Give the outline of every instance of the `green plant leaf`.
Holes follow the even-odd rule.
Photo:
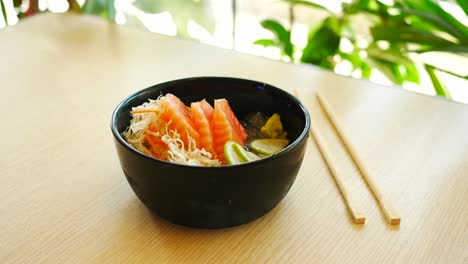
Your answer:
[[[418,16],[410,15],[403,18],[404,22],[408,25],[414,28],[420,29],[421,30],[431,32],[440,31],[447,32],[436,25],[435,25],[429,21],[426,20]]]
[[[390,44],[389,49],[383,50],[378,47],[375,42],[368,47],[367,51],[368,55],[379,63],[385,65],[379,65],[382,72],[394,82],[401,85],[404,81],[408,81],[416,83],[419,83],[419,74],[417,69],[414,63],[406,55],[401,52],[399,45],[395,44]],[[381,68],[385,67],[385,69]]]
[[[379,48],[375,45],[370,45],[367,50],[367,51],[369,55],[379,59],[395,63],[407,65],[405,64],[412,64],[412,61],[404,55],[402,54],[400,50],[395,49],[391,49],[383,50]]]
[[[276,41],[272,39],[260,39],[256,40],[253,44],[265,46],[265,47],[272,46],[279,46],[279,43]]]
[[[343,11],[348,14],[354,14],[363,13],[363,12],[372,14],[377,15],[379,15],[379,10],[378,12],[379,7],[378,2],[375,0],[355,0],[350,3],[343,2],[342,5]]]
[[[329,12],[333,12],[324,6],[317,3],[308,1],[300,0],[284,0],[282,1],[287,2],[296,5],[300,5],[314,8],[326,11]]]
[[[80,12],[81,11],[81,7],[76,0],[67,0],[67,1],[69,4],[69,10],[77,12]]]
[[[344,16],[342,20],[341,32],[340,33],[341,38],[345,38],[349,39],[352,43],[356,42],[357,38],[358,38],[357,33],[354,29],[352,24],[353,22],[351,18],[347,16]]]
[[[420,53],[432,51],[442,51],[456,53],[463,55],[468,56],[468,45],[464,45],[460,44],[458,45],[448,45],[450,46],[445,45],[433,46],[423,48],[413,49],[408,51],[410,51]]]
[[[393,63],[369,56],[369,62],[383,74],[392,82],[399,85],[403,84],[404,78],[398,69],[398,64]]]
[[[431,80],[437,95],[449,98],[451,98],[451,96],[448,90],[445,86],[439,79],[436,74],[435,69],[434,67],[427,65],[424,66]]]
[[[112,21],[115,21],[115,16],[116,12],[115,7],[114,0],[107,0],[106,3],[107,18]]]
[[[264,28],[270,31],[275,35],[278,40],[278,41],[282,48],[282,51],[288,56],[292,58],[293,50],[293,46],[290,40],[290,32],[282,25],[277,21],[272,19],[268,19],[263,21],[262,20],[261,24]]]
[[[114,4],[114,0],[87,0],[84,5],[82,10],[85,13],[96,15],[106,18],[112,21],[116,20],[115,19],[115,14],[116,12]]]
[[[397,77],[398,82],[399,86],[400,84],[401,86],[406,79],[404,66],[400,64],[393,64],[392,66],[392,70],[395,75],[396,79]]]
[[[342,59],[349,61],[353,66],[353,70],[358,69],[360,69],[362,78],[364,78],[368,79],[371,75],[372,69],[359,54],[360,50],[356,49],[352,51],[354,52],[348,53],[340,52],[338,53]]]
[[[348,53],[340,52],[338,53],[342,59],[344,59],[348,61],[353,65],[353,69],[360,68],[361,66],[362,60],[359,55],[358,51],[352,51],[354,52]]]
[[[460,37],[464,40],[463,42],[468,40],[468,27],[467,27],[442,8],[439,3],[437,3],[432,0],[422,0],[428,7],[431,11],[435,13],[441,18],[448,23],[458,31],[461,35]]]
[[[330,64],[329,60],[325,63],[328,57],[338,53],[338,50],[340,41],[340,37],[337,32],[337,28],[338,18],[334,17],[330,17],[325,19],[320,28],[309,36],[308,42],[306,46],[303,51],[303,54],[300,60],[305,63],[309,63],[319,65],[322,63],[328,67]]]
[[[102,15],[100,14],[106,13],[106,0],[87,0],[84,5],[83,8],[84,13],[98,15]]]
[[[460,6],[467,16],[468,16],[468,1],[464,0],[456,0],[456,1],[458,4]]]
[[[405,80],[411,82],[419,84],[420,82],[419,72],[414,64],[407,64],[405,65],[404,65],[406,73]]]
[[[4,0],[0,0],[0,6],[2,13],[2,17],[0,19],[4,19],[5,23],[8,24],[7,16],[5,7],[3,1]]]
[[[22,0],[13,0],[12,3],[13,1],[13,6],[16,8],[21,6],[22,2]]]
[[[464,36],[462,32],[461,32],[455,27],[450,23],[446,21],[441,17],[432,13],[410,8],[401,8],[400,11],[403,14],[408,15],[412,15],[416,16],[420,18],[424,21],[429,23],[443,31],[448,33],[455,37],[459,38],[463,38]]]
[[[286,41],[288,38],[289,40],[289,31],[282,25],[278,21],[270,19],[268,19],[261,22],[262,27],[269,30],[275,34],[281,42],[282,41]]]
[[[372,69],[367,63],[363,62],[362,62],[360,66],[361,70],[361,73],[362,77],[368,79],[370,77],[372,70]]]
[[[437,67],[433,65],[426,63],[425,65],[428,67],[430,67],[440,72],[445,72],[443,73],[449,74],[453,76],[467,80],[468,80],[468,75],[463,75],[458,73],[452,72],[452,71]]]
[[[424,1],[420,0],[397,0],[395,4],[399,5],[412,8],[415,9],[424,11],[428,11],[428,8]]]
[[[407,26],[388,26],[382,25],[380,26],[375,26],[371,28],[371,33],[375,41],[376,40],[386,40],[391,42],[406,43],[413,43],[423,45],[434,45],[438,46],[447,45],[453,45],[457,44],[450,41],[437,36],[429,32]]]
[[[318,64],[317,65],[324,69],[333,70],[335,68],[336,64],[331,57],[326,57]]]

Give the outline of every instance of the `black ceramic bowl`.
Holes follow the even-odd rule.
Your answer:
[[[249,222],[262,216],[274,208],[283,198],[292,186],[302,162],[306,148],[310,121],[308,111],[296,98],[282,90],[261,82],[234,78],[214,77],[199,77],[177,80],[158,84],[138,92],[125,99],[113,112],[111,126],[120,163],[127,180],[138,197],[152,212],[171,222],[187,226],[205,228],[218,228],[234,226]],[[262,112],[266,114],[279,113],[290,142],[287,147],[277,154],[257,161],[238,165],[211,167],[201,167],[176,164],[159,160],[142,154],[126,143],[123,133],[129,125],[131,118],[130,112],[132,108],[165,93],[171,93],[177,96],[186,104],[204,99],[211,103],[213,99],[226,98],[240,121],[250,112]]]

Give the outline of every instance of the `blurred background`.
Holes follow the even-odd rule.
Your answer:
[[[7,30],[23,19],[45,12],[63,13],[70,12],[100,16],[116,24],[141,28],[152,32],[191,39],[215,46],[292,63],[314,65],[343,75],[366,79],[384,85],[399,85],[406,89],[422,93],[441,96],[468,104],[468,0],[441,1],[433,0],[309,0],[305,1],[291,0],[0,0],[0,30]]]

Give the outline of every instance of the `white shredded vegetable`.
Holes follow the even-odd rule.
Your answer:
[[[148,133],[158,138],[167,145],[167,150],[165,150],[161,157],[156,157],[158,158],[176,163],[189,165],[202,166],[218,166],[222,164],[218,159],[204,149],[198,149],[195,140],[187,134],[189,143],[186,147],[177,130],[168,129],[170,123],[166,123],[161,119],[159,114],[161,110],[160,104],[158,103],[162,96],[155,100],[150,100],[137,107],[132,108],[132,119],[128,128],[124,133],[128,143],[132,145],[137,150],[149,156],[155,157],[150,147],[146,141],[145,133]],[[148,129],[151,124],[159,130],[157,133]]]

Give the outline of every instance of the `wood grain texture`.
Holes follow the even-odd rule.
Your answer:
[[[315,263],[466,263],[468,259],[468,106],[341,77],[312,67],[287,64],[241,54],[231,51],[109,24],[101,19],[86,16],[46,14],[27,19],[0,32],[0,76],[2,91],[0,110],[2,114],[0,162],[0,263]],[[336,186],[314,142],[310,141],[302,168],[290,192],[277,208],[257,221],[234,228],[218,230],[197,230],[173,225],[151,215],[133,194],[121,170],[113,145],[109,124],[112,110],[127,95],[155,83],[172,79],[202,75],[231,76],[264,81],[292,92],[296,90],[311,112],[313,125],[319,128],[328,144],[336,151],[335,157],[351,171],[347,180],[357,189],[368,219],[365,226],[353,224]],[[360,154],[379,175],[378,181],[391,196],[405,221],[397,228],[385,224],[375,201],[340,144],[317,106],[315,92],[318,87],[327,98]]]
[[[350,154],[349,153],[341,150],[346,149],[342,140],[336,138],[336,142],[341,145],[337,148],[332,149],[328,142],[323,136],[321,130],[324,129],[314,125],[310,129],[310,133],[314,139],[320,152],[321,153],[342,196],[349,212],[355,224],[364,224],[366,219],[365,213],[363,212],[358,193],[358,190],[353,188],[348,182],[349,174],[358,173],[357,170],[350,170],[349,165],[352,161],[348,160],[345,156]],[[338,151],[344,153],[345,158],[341,159],[336,158]],[[330,129],[327,133],[334,134],[338,134],[336,130]],[[348,162],[348,166],[342,164]],[[329,127],[333,127],[331,123]]]
[[[332,124],[335,129],[335,131],[339,136],[342,141],[344,146],[348,153],[353,159],[365,181],[374,195],[382,211],[387,219],[389,224],[393,225],[397,225],[401,223],[401,218],[398,212],[393,205],[393,203],[390,198],[386,196],[382,189],[380,185],[376,183],[372,171],[369,170],[367,164],[361,157],[354,144],[350,141],[346,131],[342,127],[340,121],[337,120],[336,115],[334,111],[330,106],[327,99],[322,96],[317,91],[317,97],[320,105],[326,114],[329,120]]]

